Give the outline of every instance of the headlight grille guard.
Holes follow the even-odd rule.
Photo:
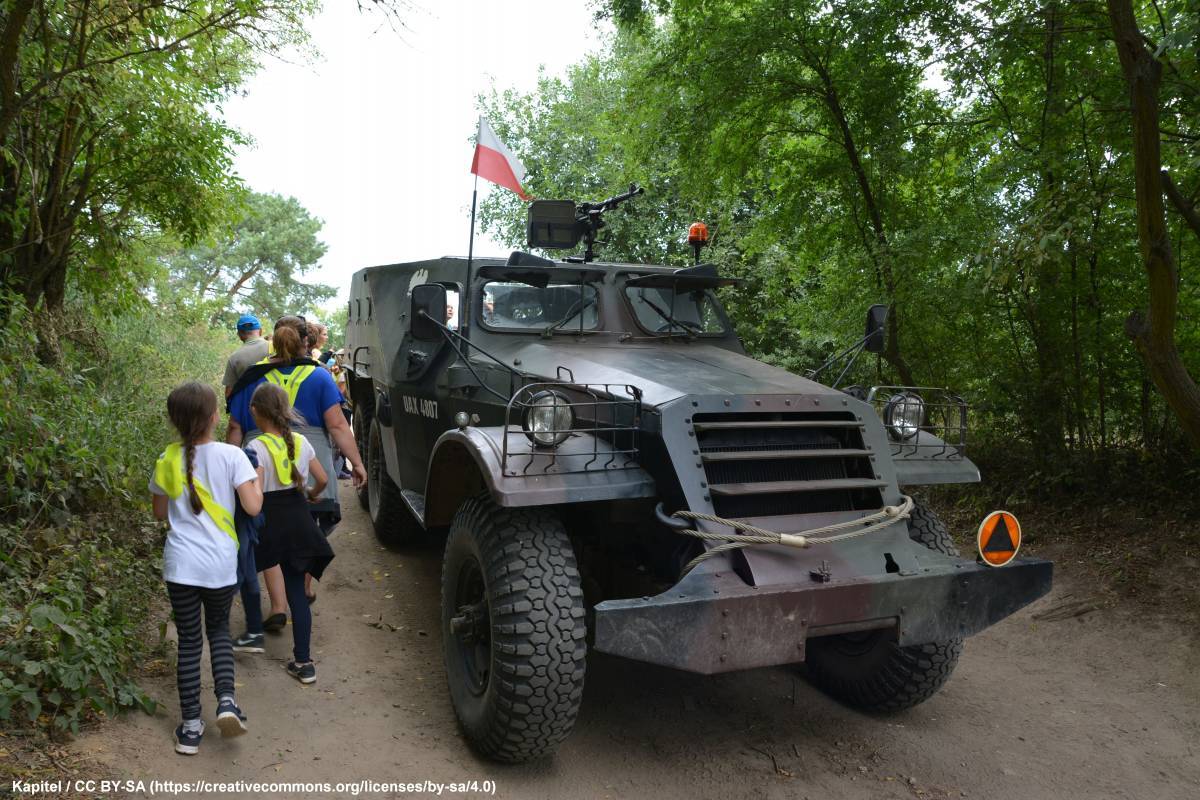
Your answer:
[[[501,449],[501,467],[504,475],[557,474],[580,473],[637,466],[638,436],[642,412],[642,390],[632,384],[578,383],[569,371],[560,368],[559,380],[531,382],[520,387],[510,398],[506,407],[503,442]],[[549,390],[569,400],[574,416],[574,423],[569,431],[547,430],[548,434],[567,433],[567,439],[557,446],[533,446],[525,436],[524,421],[536,396]],[[580,434],[590,434],[586,441]]]
[[[915,394],[924,402],[924,415],[918,431],[910,439],[898,440],[888,432],[888,438],[892,458],[897,460],[912,459],[937,459],[958,460],[965,457],[968,436],[967,415],[968,405],[963,398],[944,388],[895,386],[873,386],[867,394],[866,401],[872,404],[881,419],[885,419],[884,415],[887,404],[894,396],[902,394]]]

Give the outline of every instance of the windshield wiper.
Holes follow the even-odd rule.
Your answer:
[[[687,336],[693,337],[698,333],[703,332],[702,326],[689,321],[677,320],[653,302],[643,295],[639,298],[660,316],[669,326],[681,328]],[[673,332],[668,329],[667,333],[673,336]]]
[[[596,303],[596,297],[594,296],[581,303],[583,304],[577,310],[573,307],[566,316],[551,324],[542,330],[542,334],[548,336],[571,320],[580,315],[589,308]],[[575,304],[579,304],[578,300]]]

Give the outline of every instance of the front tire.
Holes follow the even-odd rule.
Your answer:
[[[413,544],[421,535],[423,530],[403,499],[400,490],[387,473],[385,456],[382,443],[382,429],[377,419],[372,419],[369,428],[366,466],[368,477],[366,492],[368,496],[367,509],[377,537],[386,544],[397,545]]]
[[[807,643],[806,665],[809,677],[818,687],[847,705],[871,712],[896,712],[918,705],[936,694],[949,679],[961,654],[963,640],[958,638],[907,647],[897,645],[895,631],[876,630],[844,635],[814,638]],[[943,522],[922,501],[917,501],[908,520],[910,538],[929,549],[951,556],[957,556],[958,552]]]
[[[364,467],[366,466],[368,457],[368,440],[362,419],[364,413],[356,408],[351,417],[351,424],[353,436],[361,457],[364,461]],[[365,484],[354,489],[362,509],[369,511],[369,486]]]
[[[503,509],[485,498],[472,498],[461,505],[452,522],[445,547],[441,594],[443,648],[450,696],[460,726],[471,746],[483,756],[502,762],[520,763],[552,754],[571,731],[581,703],[585,670],[586,642],[585,604],[573,548],[560,519],[548,510],[533,508]]]

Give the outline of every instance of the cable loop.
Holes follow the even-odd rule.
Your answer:
[[[855,538],[872,533],[896,522],[910,517],[914,502],[912,498],[905,495],[900,506],[886,506],[863,518],[828,525],[813,529],[802,534],[780,533],[757,527],[740,521],[725,519],[718,516],[685,510],[676,511],[670,516],[691,521],[702,521],[726,526],[740,533],[715,533],[690,529],[681,529],[674,532],[703,540],[722,543],[699,554],[685,566],[680,577],[687,574],[699,564],[715,555],[753,545],[772,544],[801,548]]]

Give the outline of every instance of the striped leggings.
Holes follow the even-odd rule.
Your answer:
[[[179,639],[178,648],[177,684],[183,720],[199,719],[201,715],[200,691],[203,638],[201,627],[202,607],[209,648],[216,697],[234,696],[234,661],[229,628],[229,615],[233,596],[237,589],[236,585],[213,589],[168,582],[167,586]]]

